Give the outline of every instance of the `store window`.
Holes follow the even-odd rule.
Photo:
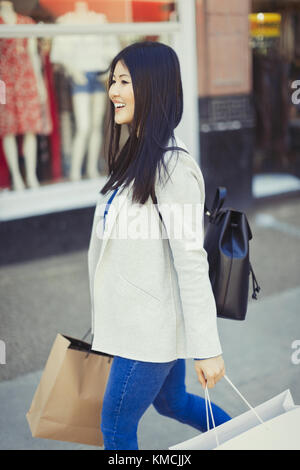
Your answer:
[[[171,40],[171,34],[158,30],[150,35],[140,30],[136,32],[122,31],[123,24],[151,22],[161,23],[178,21],[176,2],[164,1],[95,0],[91,1],[58,0],[0,1],[0,32],[10,27],[10,33],[0,35],[0,196],[9,194],[11,198],[4,208],[9,212],[15,208],[20,217],[27,215],[26,210],[19,210],[21,198],[13,199],[12,192],[16,195],[32,193],[32,207],[38,204],[45,188],[59,188],[63,196],[66,186],[81,190],[88,192],[88,188],[99,187],[99,178],[106,178],[107,170],[104,155],[104,143],[108,104],[106,84],[111,60],[125,46],[137,40],[156,40],[169,44]],[[71,33],[39,34],[34,33],[36,27],[57,25],[71,29]],[[115,28],[112,33],[95,33],[96,26],[120,24],[120,32]],[[58,190],[54,192],[45,194],[50,211],[54,208]],[[23,36],[19,33],[13,38],[11,28],[28,27]],[[94,203],[92,198],[82,204]],[[126,140],[126,128],[122,135]]]
[[[249,17],[251,34],[251,43],[253,63],[253,92],[256,120],[256,136],[253,166],[256,184],[255,188],[258,192],[258,196],[270,195],[272,191],[277,193],[300,189],[300,79],[300,6],[299,2],[289,1],[264,1],[252,1],[252,13]]]

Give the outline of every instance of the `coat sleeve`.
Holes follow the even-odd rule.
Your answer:
[[[209,277],[209,269],[206,251],[203,246],[204,238],[204,212],[205,190],[204,181],[201,170],[191,155],[180,152],[178,160],[173,156],[169,159],[168,170],[172,177],[165,181],[157,181],[155,186],[158,208],[162,216],[166,232],[164,237],[168,238],[178,279],[185,328],[187,355],[192,358],[209,358],[222,354],[217,325],[216,305]]]

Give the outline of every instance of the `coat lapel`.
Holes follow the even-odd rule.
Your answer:
[[[110,205],[106,218],[105,226],[105,230],[103,236],[100,254],[99,257],[98,264],[100,263],[102,258],[108,241],[110,237],[118,215],[120,211],[126,200],[128,200],[129,193],[133,185],[134,179],[124,190],[122,185],[118,191]],[[123,190],[121,194],[121,189]]]

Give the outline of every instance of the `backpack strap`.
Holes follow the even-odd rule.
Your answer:
[[[219,186],[216,191],[216,192],[210,212],[205,204],[204,206],[205,214],[209,216],[210,217],[214,218],[223,205],[227,195],[227,191],[226,187]]]

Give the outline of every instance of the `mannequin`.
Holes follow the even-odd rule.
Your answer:
[[[37,188],[39,184],[36,174],[37,144],[36,133],[42,133],[43,127],[40,105],[47,102],[47,93],[41,70],[36,40],[32,38],[28,39],[6,39],[0,39],[0,52],[1,56],[0,67],[0,74],[6,86],[6,105],[1,105],[0,128],[0,135],[3,140],[3,149],[12,180],[12,189],[17,190],[22,190],[26,187],[21,175],[18,162],[18,149],[16,135],[23,134],[23,152],[25,163],[26,181],[28,188]],[[0,22],[7,24],[30,24],[34,22],[31,18],[19,15],[14,10],[12,2],[8,1],[0,1]],[[51,123],[48,118],[47,131],[51,131]],[[14,69],[16,63],[19,63],[20,70]],[[11,65],[12,57],[16,61]],[[16,86],[18,86],[18,95],[16,95]],[[22,84],[24,88],[20,91]],[[18,80],[16,85],[16,75]]]
[[[102,143],[102,125],[105,113],[107,100],[105,88],[98,74],[108,68],[111,59],[120,49],[120,44],[114,36],[110,37],[99,35],[80,35],[82,36],[55,37],[52,44],[51,61],[63,65],[72,82],[72,99],[76,128],[72,148],[72,154],[69,178],[74,181],[81,179],[82,167],[86,150],[87,150],[87,178],[99,178],[98,164],[99,154]],[[99,24],[107,21],[106,16],[89,10],[86,2],[76,2],[74,11],[68,13],[58,18],[57,22],[64,24]]]

